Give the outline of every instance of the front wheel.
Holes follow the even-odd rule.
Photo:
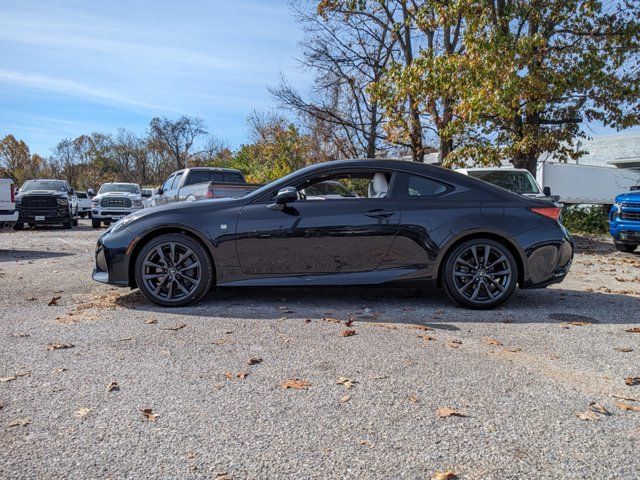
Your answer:
[[[16,222],[13,227],[14,230],[23,230],[24,228],[24,223],[20,222]]]
[[[184,234],[166,234],[155,238],[143,247],[136,260],[135,267],[135,279],[138,287],[145,296],[154,303],[163,306],[170,307],[187,305],[198,300],[210,290],[213,282],[213,263],[204,248],[199,242]]]
[[[100,228],[101,224],[101,221],[96,219],[92,218],[92,228],[96,229]]]
[[[65,222],[63,222],[63,228],[66,229],[72,229],[72,228],[74,224],[74,220],[72,211],[69,211],[69,213],[68,220]]]
[[[510,250],[500,243],[489,239],[475,239],[464,242],[457,247],[448,255],[444,268],[444,285],[449,296],[455,301],[465,307],[473,309],[489,309],[500,305],[510,297],[516,288],[518,276],[518,266]]]
[[[633,245],[620,243],[616,241],[614,241],[615,248],[619,251],[622,252],[628,253],[632,253],[636,250],[637,246],[638,245]]]

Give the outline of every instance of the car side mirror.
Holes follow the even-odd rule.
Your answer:
[[[638,186],[632,186],[630,187],[630,191],[640,191],[640,185],[636,185]]]
[[[275,210],[282,210],[286,205],[288,203],[294,202],[298,200],[298,192],[296,188],[292,187],[286,187],[279,190],[277,194],[275,199],[275,203],[268,207]]]
[[[71,188],[69,192],[69,193],[73,195],[74,193],[75,195],[75,192],[74,188]]]
[[[162,187],[158,187],[157,190],[157,195],[162,195],[164,192]]]
[[[550,196],[551,194],[551,190],[549,186],[543,188],[543,194],[546,196]]]

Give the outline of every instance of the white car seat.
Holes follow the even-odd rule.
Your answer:
[[[379,173],[375,173],[368,187],[368,198],[383,198],[388,194],[389,185],[385,173],[377,172]]]

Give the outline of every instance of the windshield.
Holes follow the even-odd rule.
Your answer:
[[[49,190],[65,192],[66,190],[66,182],[57,180],[30,180],[25,182],[20,191],[23,192],[33,190]]]
[[[117,184],[103,184],[99,191],[100,194],[112,192],[127,193],[136,194],[140,194],[140,187],[135,184]]]
[[[468,174],[473,177],[480,179],[513,192],[520,194],[536,194],[540,193],[537,185],[531,174],[526,171],[511,171],[507,170],[501,171],[469,171]]]

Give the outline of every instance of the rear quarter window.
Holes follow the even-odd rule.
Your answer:
[[[394,193],[397,198],[406,199],[423,199],[436,197],[445,193],[451,188],[447,184],[431,178],[406,173],[402,173],[397,176],[394,187]]]
[[[224,181],[228,183],[244,183],[245,181],[244,176],[239,172],[224,172]]]

